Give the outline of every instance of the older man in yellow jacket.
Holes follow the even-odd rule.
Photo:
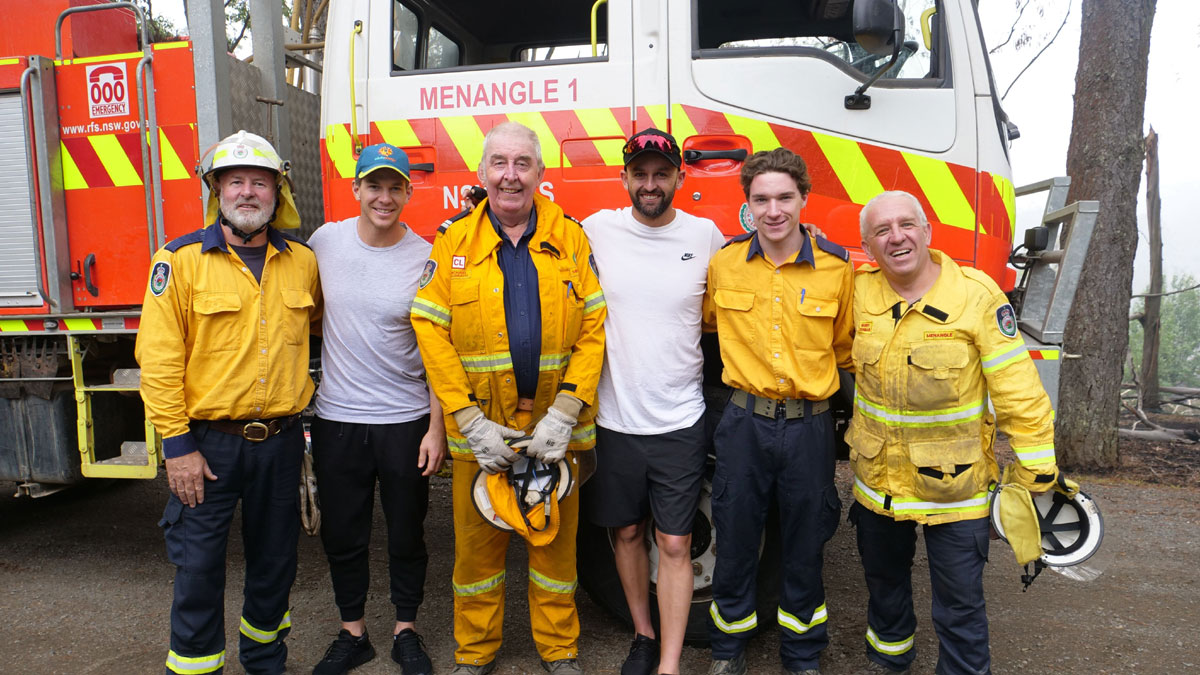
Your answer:
[[[851,510],[870,595],[866,641],[869,664],[864,673],[906,672],[915,657],[911,578],[917,524],[923,524],[931,577],[933,623],[940,641],[937,673],[988,673],[990,664],[982,575],[989,545],[988,488],[1000,475],[992,445],[997,424],[1009,437],[1017,460],[1007,479],[1036,492],[1048,490],[1057,478],[1051,406],[1017,329],[1015,313],[996,284],[980,271],[960,267],[944,253],[929,249],[932,231],[918,200],[906,192],[885,192],[864,205],[860,221],[864,252],[879,268],[862,271],[855,278],[853,359],[857,374],[854,417],[847,438],[851,449],[856,503]]]
[[[594,398],[603,360],[605,304],[583,229],[550,200],[535,193],[545,170],[536,133],[517,123],[503,123],[487,134],[479,172],[489,195],[474,211],[448,225],[436,240],[412,306],[413,325],[431,385],[445,412],[449,448],[454,461],[453,498],[456,541],[453,580],[455,599],[456,674],[485,675],[493,670],[502,635],[505,558],[509,537],[483,519],[472,504],[471,488],[476,466],[489,474],[506,470],[517,457],[504,440],[532,434],[527,454],[551,463],[566,458],[577,471],[581,453],[590,452],[595,443]],[[529,603],[533,635],[545,669],[552,673],[577,674],[579,622],[574,601],[578,492],[561,500],[559,534],[546,546],[529,546]]]

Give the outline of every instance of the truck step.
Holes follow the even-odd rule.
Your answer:
[[[145,466],[148,462],[148,457],[145,441],[127,441],[122,443],[120,455],[112,458],[95,462],[96,465],[122,466]]]

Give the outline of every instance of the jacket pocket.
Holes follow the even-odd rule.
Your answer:
[[[294,289],[284,288],[282,292],[282,298],[285,308],[283,320],[287,344],[295,346],[307,341],[312,313],[315,306],[315,302],[310,292],[304,289]]]
[[[799,332],[803,335],[808,336],[807,343],[817,345],[828,345],[833,343],[833,325],[839,309],[839,304],[837,300],[802,294],[797,300],[797,313],[804,318],[800,321]]]
[[[561,343],[565,352],[568,346],[574,345],[580,336],[585,308],[585,300],[578,273],[576,269],[560,269],[563,303],[562,308],[564,320],[562,322],[564,329]]]
[[[195,344],[203,345],[206,352],[234,351],[240,347],[244,340],[242,322],[238,319],[242,308],[242,300],[236,291],[197,291],[193,297],[192,305],[193,311],[197,316],[194,324],[196,333]]]
[[[717,288],[714,292],[713,299],[718,308],[718,331],[722,338],[732,339],[747,344],[754,344],[756,336],[752,310],[755,302],[755,292],[750,290],[727,288]]]
[[[449,300],[451,307],[451,340],[459,354],[482,354],[485,350],[483,315],[479,295],[479,281],[474,279],[451,279]]]
[[[875,339],[858,334],[853,341],[852,350],[852,356],[855,369],[855,380],[856,392],[861,392],[867,400],[875,402],[881,401],[882,383],[882,373],[880,363],[881,356],[886,344],[883,340]]]
[[[850,462],[856,476],[871,487],[878,488],[885,488],[884,481],[886,477],[886,458],[879,455],[885,443],[885,439],[868,431],[861,419],[854,419],[847,432],[846,441],[850,448]]]
[[[913,496],[923,500],[945,503],[966,500],[983,490],[987,485],[982,450],[979,438],[972,434],[964,437],[911,441],[907,445],[912,466]]]
[[[929,411],[946,409],[960,404],[959,387],[962,377],[962,370],[970,361],[970,351],[967,343],[947,341],[943,343],[931,343],[914,345],[909,356],[910,363],[908,389],[908,400],[911,408]]]

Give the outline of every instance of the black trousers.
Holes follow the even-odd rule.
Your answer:
[[[369,586],[369,545],[377,481],[387,527],[391,597],[398,621],[415,621],[418,608],[422,602],[428,555],[424,540],[423,524],[427,512],[429,480],[418,467],[419,445],[429,426],[427,415],[417,420],[395,424],[362,424],[337,422],[316,418],[311,427],[314,468],[322,517],[321,538],[329,562],[336,603],[343,622],[362,620]]]
[[[227,539],[237,504],[241,500],[245,572],[244,596],[239,629],[239,658],[247,674],[276,675],[284,672],[287,652],[284,640],[291,628],[288,597],[296,573],[298,536],[300,527],[298,486],[304,446],[302,426],[297,424],[277,435],[258,443],[211,429],[206,422],[195,421],[190,425],[200,450],[217,479],[205,482],[204,502],[191,509],[171,494],[160,523],[164,530],[168,558],[176,567],[167,673],[221,674],[225,658],[224,602]]]

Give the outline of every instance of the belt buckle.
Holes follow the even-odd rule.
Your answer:
[[[258,421],[246,423],[242,429],[242,435],[244,439],[254,442],[260,442],[266,440],[270,435],[270,430],[267,425]]]
[[[774,418],[778,420],[783,419],[787,419],[787,399],[776,401],[772,402],[774,406]]]

